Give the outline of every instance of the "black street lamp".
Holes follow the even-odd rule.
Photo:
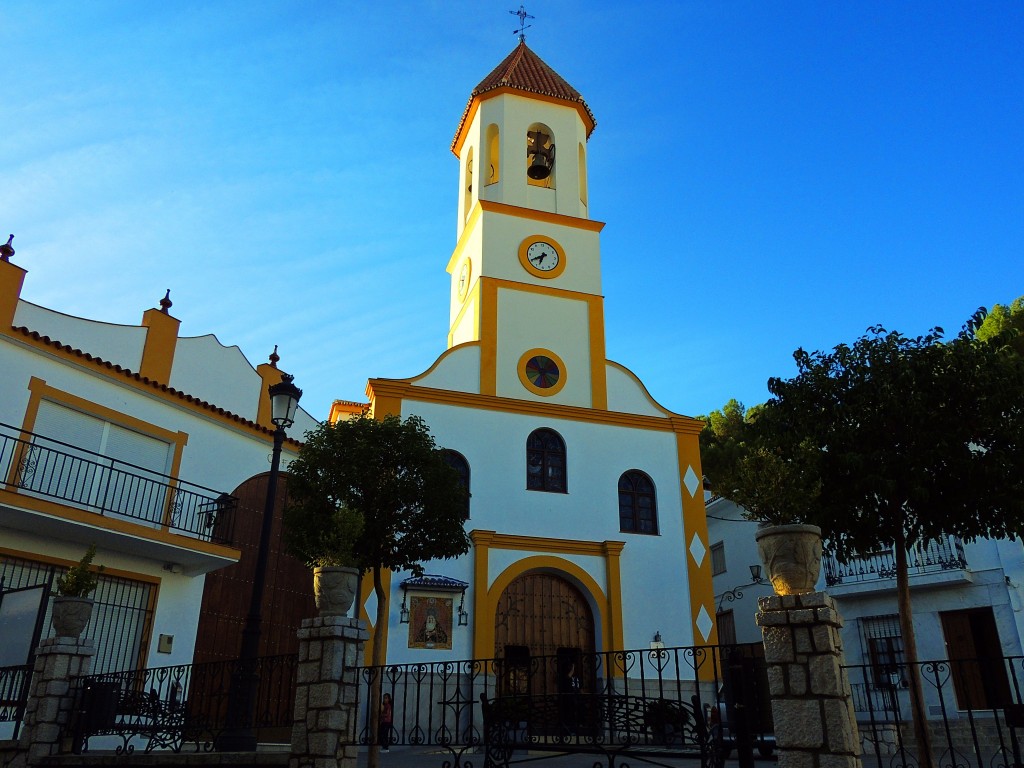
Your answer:
[[[261,628],[261,608],[264,591],[270,540],[275,506],[281,454],[287,428],[292,425],[302,391],[293,384],[294,376],[283,374],[281,383],[269,386],[271,405],[271,419],[275,426],[272,461],[258,547],[249,609],[242,635],[241,649],[233,672],[229,694],[226,730],[217,741],[218,751],[255,751],[258,743],[252,721],[258,684],[257,660]]]

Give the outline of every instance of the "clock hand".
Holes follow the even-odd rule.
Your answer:
[[[548,254],[546,252],[542,252],[539,256],[531,260],[538,264],[542,263],[545,258],[546,258]]]

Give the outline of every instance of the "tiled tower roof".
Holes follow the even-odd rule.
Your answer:
[[[517,47],[489,74],[474,88],[460,120],[451,148],[455,152],[475,100],[487,92],[502,88],[509,88],[553,98],[580,105],[585,112],[588,138],[596,125],[596,119],[580,93],[559,75],[521,40]]]

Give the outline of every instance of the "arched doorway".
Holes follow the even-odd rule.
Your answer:
[[[495,613],[495,657],[501,659],[501,684],[506,693],[539,694],[561,692],[571,675],[577,675],[584,688],[591,689],[594,679],[595,624],[592,611],[582,592],[566,578],[550,572],[530,572],[517,577],[503,591],[497,603]]]

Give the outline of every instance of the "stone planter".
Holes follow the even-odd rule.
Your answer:
[[[314,593],[316,603],[320,616],[346,616],[353,602],[358,585],[360,572],[357,568],[333,566],[314,567]]]
[[[817,526],[802,524],[760,526],[755,534],[759,554],[775,593],[779,595],[805,594],[814,591],[820,573],[822,552],[821,529]]]
[[[51,617],[51,623],[58,637],[66,637],[77,638],[81,635],[89,621],[93,610],[94,600],[90,598],[58,595],[54,598]]]

